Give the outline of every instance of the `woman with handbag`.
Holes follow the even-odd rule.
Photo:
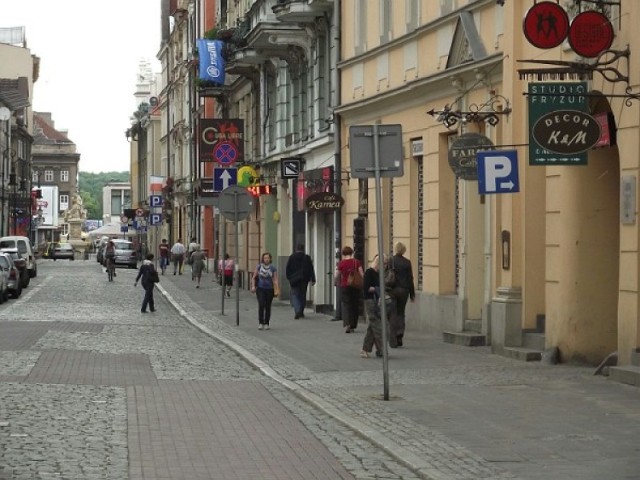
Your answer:
[[[134,283],[134,287],[137,286],[139,280],[141,279],[142,286],[145,292],[144,295],[141,308],[141,313],[147,313],[147,305],[151,312],[155,312],[155,306],[153,294],[155,285],[159,280],[158,273],[153,264],[154,255],[150,252],[146,257],[139,269],[139,271]]]
[[[261,258],[261,262],[255,269],[253,274],[251,291],[256,293],[259,307],[258,310],[259,330],[270,330],[271,307],[274,296],[279,295],[279,287],[277,269],[272,263],[272,257],[270,253],[264,252]]]
[[[200,288],[201,277],[205,266],[206,255],[204,253],[201,249],[199,244],[196,244],[193,249],[189,258],[191,263],[192,271],[192,278],[197,281],[196,288]]]
[[[350,333],[356,329],[358,324],[360,300],[362,296],[363,280],[364,273],[360,261],[353,257],[354,250],[349,246],[345,246],[342,250],[342,260],[337,264],[336,277],[336,281],[341,289],[343,327],[345,327],[345,333]]]

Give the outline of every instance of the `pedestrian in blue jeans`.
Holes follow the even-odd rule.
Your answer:
[[[316,281],[315,273],[313,263],[311,257],[304,252],[304,245],[298,244],[294,253],[289,257],[286,267],[286,277],[290,284],[291,301],[294,309],[295,319],[303,318],[306,302],[308,283],[315,285]]]

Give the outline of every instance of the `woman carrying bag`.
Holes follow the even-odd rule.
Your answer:
[[[353,257],[353,249],[349,246],[345,246],[342,251],[342,259],[337,266],[337,276],[336,281],[341,289],[341,294],[343,325],[346,328],[344,333],[350,333],[357,328],[359,315],[359,305],[362,294],[362,290],[363,286],[362,281],[364,274],[361,262]]]

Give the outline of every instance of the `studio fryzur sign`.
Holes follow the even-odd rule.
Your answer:
[[[532,132],[540,120],[548,119],[552,122],[552,127],[555,122],[554,115],[561,111],[583,112],[586,116],[588,110],[587,91],[587,86],[585,82],[542,82],[538,83],[530,83],[528,89],[529,124],[530,131],[529,152],[529,165],[585,165],[587,161],[587,155],[584,150],[573,149],[570,153],[565,150],[561,153],[547,148],[555,141],[539,143],[537,139],[541,136]],[[577,125],[570,121],[568,125],[562,126],[562,131],[572,136],[578,133]]]
[[[344,199],[340,196],[334,193],[326,192],[318,192],[309,196],[305,201],[306,210],[319,212],[328,211],[333,211],[338,210],[344,205]]]
[[[566,155],[571,155],[587,151],[595,146],[599,142],[601,131],[600,126],[597,120],[589,114],[575,110],[558,110],[544,115],[536,122],[532,130],[532,135],[538,145],[551,152]]]
[[[478,180],[477,161],[477,153],[481,151],[492,150],[494,146],[490,139],[483,135],[476,133],[466,133],[457,137],[451,144],[449,150],[449,164],[456,176],[465,180]]]

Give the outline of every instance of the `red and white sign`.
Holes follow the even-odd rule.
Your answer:
[[[573,20],[570,27],[568,40],[570,45],[575,52],[583,57],[592,58],[597,57],[603,52],[611,47],[614,36],[614,31],[610,21],[605,15],[597,11],[592,10],[579,13]]]

